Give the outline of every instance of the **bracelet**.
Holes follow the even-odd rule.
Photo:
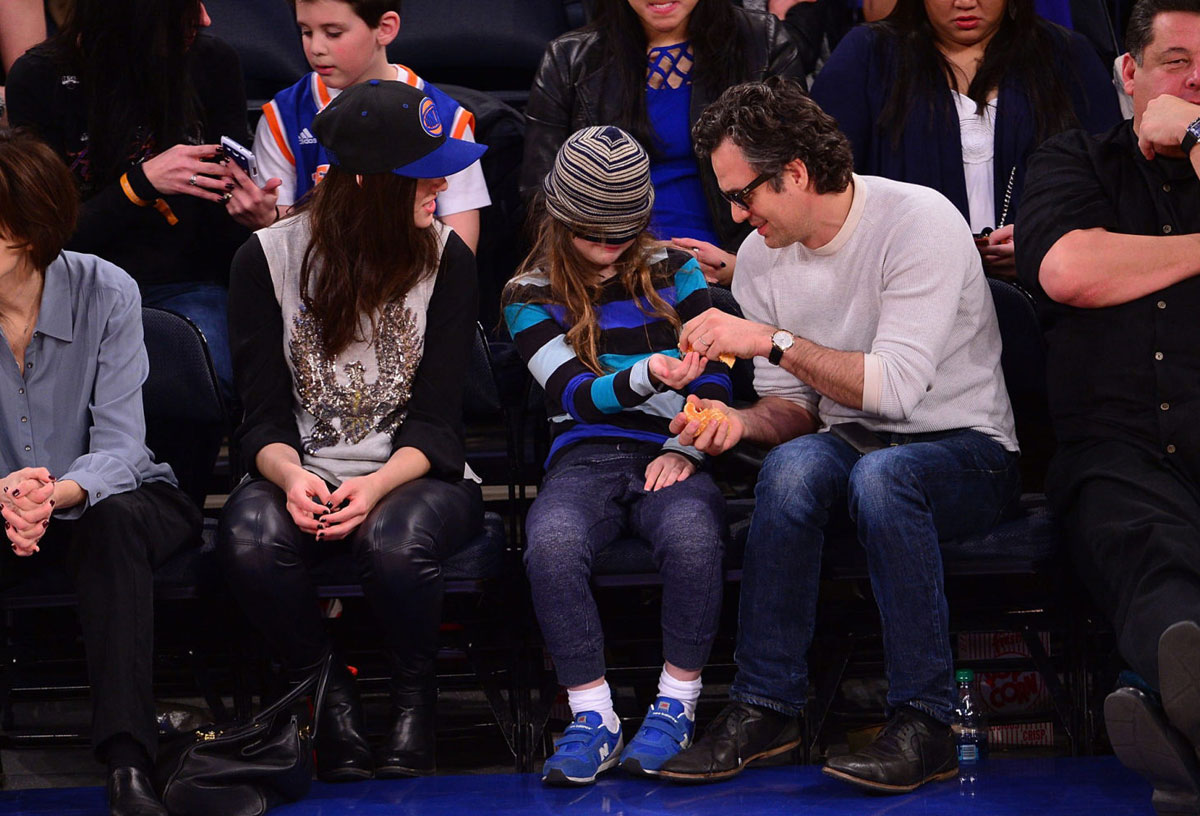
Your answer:
[[[162,198],[151,201],[146,200],[137,195],[128,179],[128,174],[124,173],[119,180],[123,192],[130,201],[140,207],[152,206],[162,215],[169,225],[173,226],[178,223],[178,218],[173,212],[168,203]]]

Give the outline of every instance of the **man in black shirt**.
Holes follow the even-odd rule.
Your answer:
[[[1134,118],[1098,138],[1076,130],[1050,140],[1030,159],[1023,211],[1016,227],[1017,265],[1022,280],[1041,297],[1047,339],[1050,405],[1060,445],[1047,478],[1047,494],[1061,522],[1078,571],[1114,625],[1121,655],[1143,679],[1144,692],[1125,687],[1109,696],[1105,707],[1110,739],[1123,762],[1152,779],[1159,808],[1179,806],[1192,813],[1200,803],[1200,632],[1200,436],[1200,148],[1194,147],[1200,132],[1200,0],[1139,0],[1131,16],[1121,77],[1134,102]]]

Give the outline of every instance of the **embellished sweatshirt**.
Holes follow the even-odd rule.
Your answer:
[[[728,367],[718,361],[709,362],[701,375],[680,393],[655,384],[649,374],[649,359],[655,352],[680,359],[677,331],[668,320],[653,316],[648,302],[638,303],[616,277],[602,283],[596,309],[600,332],[598,340],[599,361],[604,373],[598,375],[585,365],[565,339],[570,326],[565,307],[553,301],[549,278],[539,270],[514,278],[509,284],[509,301],[503,312],[510,332],[531,373],[544,390],[553,435],[546,468],[571,444],[595,440],[633,440],[657,443],[700,462],[704,457],[693,448],[680,445],[667,429],[671,420],[683,407],[686,393],[729,403],[732,394]],[[684,323],[712,306],[708,288],[698,263],[690,254],[671,249],[658,250],[650,259],[655,290]]]

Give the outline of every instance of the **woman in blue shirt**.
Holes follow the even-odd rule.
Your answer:
[[[925,185],[940,191],[958,207],[976,234],[989,233],[978,241],[987,272],[1013,276],[1013,225],[1018,214],[1027,158],[1042,141],[1060,131],[1081,127],[1093,133],[1108,129],[1120,120],[1115,91],[1098,56],[1082,36],[1036,17],[1032,0],[900,0],[887,19],[854,29],[842,40],[813,84],[812,97],[835,119],[852,144],[857,172]]]
[[[748,231],[747,225],[734,223],[708,162],[699,162],[692,151],[690,129],[700,112],[728,86],[780,74],[802,79],[806,71],[795,45],[775,16],[734,7],[728,0],[679,0],[666,4],[644,0],[597,0],[595,20],[587,27],[562,35],[548,46],[534,83],[526,110],[528,124],[521,182],[522,194],[533,198],[554,161],[556,153],[570,134],[587,126],[616,125],[634,135],[651,156],[651,173],[657,196],[649,230],[660,239],[678,239],[678,245],[693,252],[709,280],[727,283],[732,277],[735,252]]]
[[[170,466],[154,463],[146,446],[141,390],[148,371],[137,285],[122,270],[94,256],[61,251],[75,226],[79,200],[70,172],[51,149],[30,136],[0,130],[0,333],[7,344],[0,353],[0,510],[11,549],[0,568],[9,581],[41,570],[49,562],[63,561],[76,583],[93,703],[92,740],[99,757],[107,761],[110,808],[113,814],[163,814],[148,777],[158,737],[152,685],[153,631],[153,568],[181,549],[199,543],[200,511],[178,488]]]

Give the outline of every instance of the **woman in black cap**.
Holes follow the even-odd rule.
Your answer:
[[[403,83],[370,81],[340,94],[314,121],[313,132],[334,159],[327,176],[293,216],[257,232],[237,253],[231,270],[230,325],[236,384],[246,412],[236,437],[251,476],[229,497],[219,527],[219,547],[234,594],[290,673],[302,676],[321,664],[332,649],[309,573],[311,564],[345,549],[353,554],[390,658],[394,727],[375,759],[363,738],[360,706],[352,675],[343,660],[336,660],[317,734],[318,777],[326,782],[426,774],[434,770],[435,657],[442,596],[441,563],[482,528],[482,499],[477,480],[466,465],[461,421],[462,373],[467,367],[475,314],[476,282],[473,255],[457,235],[434,219],[436,197],[446,186],[445,177],[475,162],[486,148],[448,137],[430,98]]]
[[[523,359],[545,391],[554,435],[546,475],[526,520],[528,544],[525,557],[536,613],[560,682],[567,687],[573,721],[542,770],[547,784],[587,784],[616,764],[635,774],[654,776],[663,762],[691,743],[702,668],[711,650],[720,606],[724,499],[709,475],[700,471],[704,456],[671,437],[667,424],[684,406],[684,393],[725,400],[731,390],[727,365],[678,350],[680,324],[712,304],[700,265],[686,252],[660,246],[646,230],[655,199],[647,153],[631,135],[614,126],[581,129],[565,141],[543,182],[544,214],[532,253],[505,292],[505,318]],[[635,738],[626,747],[605,676],[603,632],[589,584],[592,560],[607,545],[628,534],[648,541],[664,582],[662,619],[664,663],[656,699]]]

